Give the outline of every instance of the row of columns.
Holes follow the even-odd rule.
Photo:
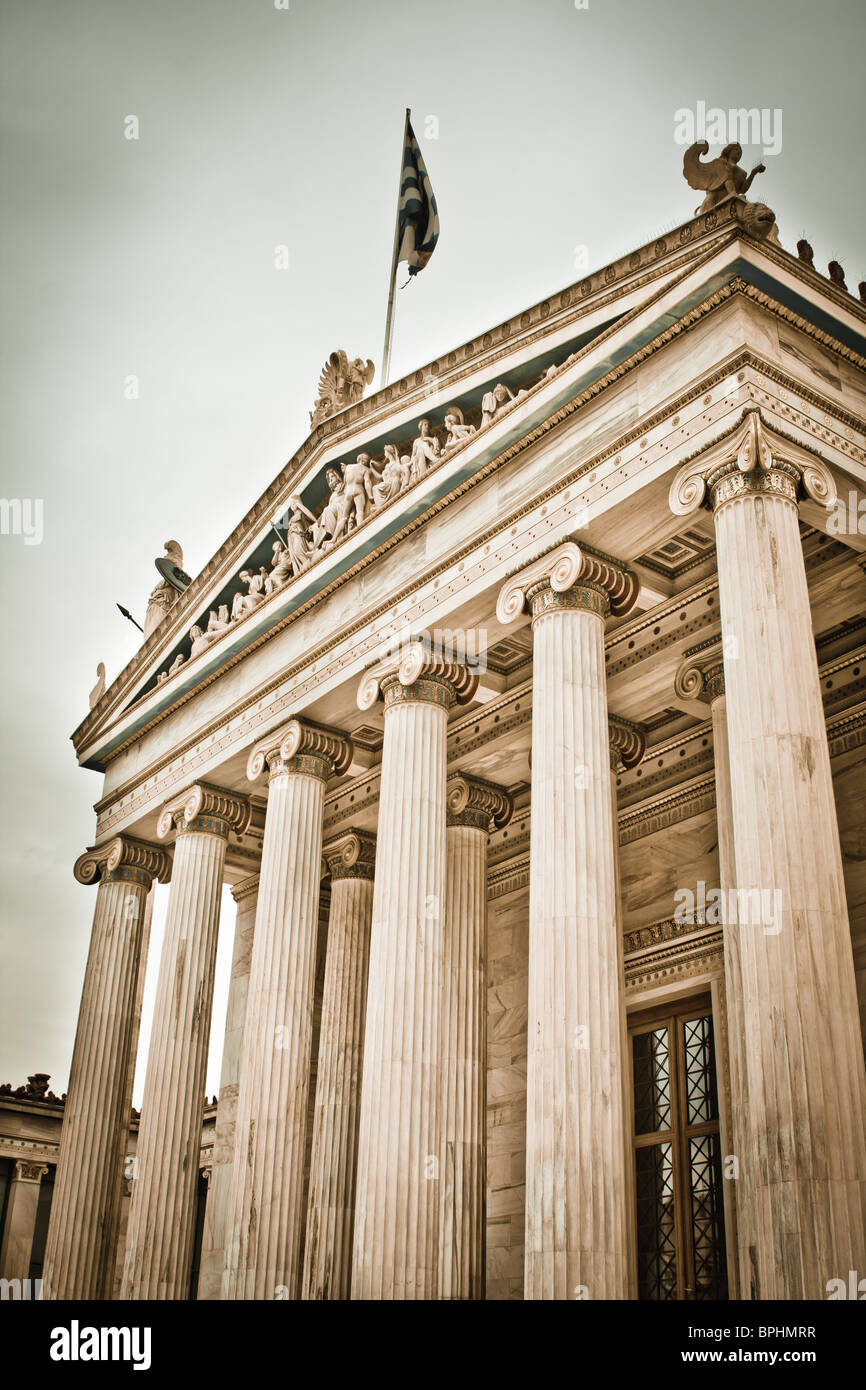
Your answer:
[[[415,643],[364,676],[357,704],[385,703],[378,846],[359,832],[328,848],[332,890],[309,1193],[303,1187],[325,784],[348,767],[352,750],[345,735],[298,719],[253,749],[247,771],[253,780],[268,768],[268,804],[240,1055],[225,1086],[236,1087],[236,1118],[217,1130],[224,1167],[210,1287],[215,1295],[219,1244],[224,1250],[221,1297],[478,1298],[483,1268],[486,833],[511,813],[505,793],[471,779],[447,780],[446,735],[449,710],[474,696],[476,677]],[[866,1169],[866,1099],[839,845],[796,503],[799,489],[832,503],[827,470],[766,430],[751,412],[732,436],[675,479],[670,504],[682,513],[710,498],[715,511],[727,699],[713,701],[723,882],[783,892],[783,930],[774,936],[743,926],[725,929],[734,1131],[741,1175],[738,1218],[743,1290],[757,1297],[823,1297],[823,1281],[864,1261],[862,1185]],[[630,1194],[622,951],[612,767],[641,755],[628,733],[610,737],[604,661],[604,622],[631,610],[639,588],[634,574],[617,561],[567,541],[505,582],[496,607],[502,625],[530,611],[533,628],[533,734],[528,1032],[525,1297],[626,1298],[628,1290]],[[172,889],[146,1087],[123,1285],[125,1297],[185,1297],[187,1289],[219,895],[227,834],[245,823],[247,799],[199,786],[165,809],[158,833],[175,832]],[[95,1027],[120,1034],[136,942],[116,930],[117,902],[108,894],[98,905],[93,937],[119,1002],[112,1013],[93,981],[69,1093],[100,1083],[104,1115],[95,1129],[65,1128],[59,1175],[68,1195],[49,1237],[51,1290],[97,1288],[100,1244],[110,1226],[118,1147],[109,1116],[123,1111],[121,1075],[92,1042]],[[88,1224],[83,1242],[73,1236],[82,1213],[68,1213],[79,1182]],[[100,878],[100,898],[114,881],[94,850]],[[73,1178],[67,1153],[91,1176]]]

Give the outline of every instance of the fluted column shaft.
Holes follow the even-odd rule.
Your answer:
[[[60,1299],[102,1299],[111,1297],[117,1249],[123,1162],[130,1119],[134,1040],[137,1036],[136,1002],[146,901],[154,875],[167,876],[170,862],[163,849],[122,837],[79,858],[75,872],[79,882],[99,882],[67,1094],[44,1265],[44,1297]]]
[[[498,827],[507,823],[512,809],[510,798],[494,786],[458,775],[449,780],[447,788],[446,870],[443,959],[442,1048],[442,1161],[440,1186],[439,1297],[443,1299],[483,1299],[485,1264],[487,1010],[487,869],[489,829],[492,817]]]
[[[225,851],[234,801],[218,809],[211,799],[203,803],[200,787],[165,809],[158,829],[162,836],[176,829],[173,871],[158,981],[139,1133],[121,1295],[125,1299],[187,1299],[189,1290],[206,1073]],[[225,810],[225,817],[214,813],[215,809]]]
[[[605,592],[583,583],[561,594],[544,584],[532,596],[534,651],[527,1090],[526,1299],[625,1298],[627,1284],[627,1249],[622,1004],[604,650]]]
[[[209,1181],[198,1294],[200,1300],[220,1299],[222,1290],[222,1279],[225,1260],[226,1225],[230,1198],[241,1057],[258,892],[258,874],[243,880],[232,888],[237,908],[221,1070],[219,1095],[214,1137],[212,1167]]]
[[[349,1299],[350,1291],[362,1067],[373,898],[375,846],[374,838],[353,830],[325,847],[324,855],[332,877],[313,1128],[302,1293],[305,1299]]]
[[[225,1298],[260,1299],[297,1298],[304,1201],[304,1165],[312,1037],[324,795],[327,778],[348,763],[345,742],[328,733],[317,739],[309,726],[293,720],[285,734],[278,734],[252,752],[248,773],[256,778],[267,762],[269,787],[240,1074],[223,1288]]]
[[[728,1024],[728,1067],[730,1086],[730,1114],[728,1118],[733,1152],[739,1166],[746,1151],[749,1129],[749,1096],[745,1075],[745,1044],[739,930],[737,923],[727,922],[724,929],[725,996]],[[729,740],[723,677],[720,672],[712,674],[709,683],[713,737],[720,886],[726,897],[737,884],[735,860]],[[751,1243],[751,1174],[739,1170],[736,1178],[725,1178],[726,1237],[729,1250],[734,1249],[735,1280],[731,1294],[742,1299],[752,1298]]]
[[[760,919],[739,923],[731,939],[738,940],[749,1139],[743,1162],[752,1191],[752,1267],[756,1298],[815,1299],[826,1297],[827,1281],[866,1267],[863,1188],[866,1183],[866,1088],[839,838],[796,502],[796,470],[766,460],[753,476],[727,469],[713,487],[725,673],[737,887],[740,895],[762,893]]]
[[[484,1225],[486,1170],[486,1024],[487,826],[449,823],[446,833],[445,943],[442,1059],[443,1111],[439,1271],[439,1296],[444,1299],[481,1299],[484,1280]]]
[[[404,687],[395,676],[383,684],[386,705],[361,1107],[352,1283],[354,1299],[435,1299],[437,1291],[440,1139],[441,1018],[445,868],[446,713],[453,697],[447,682],[430,677]]]
[[[619,842],[618,794],[617,789],[618,775],[623,769],[635,766],[642,760],[646,744],[645,735],[640,728],[623,720],[608,718],[609,739],[613,864],[615,888],[617,950],[617,969],[622,1067],[622,1085],[624,1177],[627,1194],[635,1191],[635,1167],[633,1141],[633,1100],[630,1068],[627,1061],[629,1054],[628,1022],[625,999],[623,923]],[[637,1236],[635,1203],[629,1199],[626,1204],[626,1248],[628,1252],[625,1298],[637,1299]]]

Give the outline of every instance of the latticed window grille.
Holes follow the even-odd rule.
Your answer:
[[[713,1301],[728,1298],[716,1065],[711,1008],[708,997],[658,1008],[629,1020],[632,1045],[635,1185],[639,1299],[658,1301],[682,1300]]]

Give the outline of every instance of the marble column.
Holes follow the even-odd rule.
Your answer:
[[[226,1227],[231,1186],[241,1056],[259,884],[258,873],[237,882],[231,889],[237,908],[218,1102],[202,1251],[198,1295],[199,1300],[220,1300],[225,1259]]]
[[[440,1171],[439,1298],[451,1300],[483,1299],[485,1251],[487,1015],[487,863],[489,828],[506,826],[514,808],[509,794],[486,782],[457,773],[447,781],[446,875],[443,956],[442,1049],[442,1158]]]
[[[368,711],[381,695],[386,704],[360,1121],[352,1280],[353,1299],[432,1299],[438,1291],[441,1113],[441,1016],[443,973],[446,836],[446,739],[448,712],[456,702],[472,699],[478,681],[464,666],[440,660],[421,643],[411,643],[405,651],[367,672],[358,691],[358,707]]]
[[[124,1299],[187,1299],[189,1291],[215,962],[225,855],[229,831],[243,832],[250,816],[248,799],[200,782],[165,805],[156,828],[160,838],[176,832],[171,886],[157,988],[139,1132],[121,1294]]]
[[[863,1189],[866,1182],[866,1084],[837,820],[798,515],[800,494],[832,507],[836,490],[830,473],[815,456],[768,426],[754,407],[731,434],[678,473],[670,492],[672,510],[687,515],[708,496],[714,512],[726,689],[737,899],[726,911],[737,914],[749,1134],[740,1166],[752,1188],[749,1235],[754,1296],[761,1299],[825,1299],[829,1281],[866,1268]]]
[[[624,1299],[628,1280],[627,1203],[621,983],[621,943],[617,925],[617,897],[604,647],[605,616],[629,612],[640,589],[636,577],[617,563],[567,541],[504,584],[498,599],[497,618],[505,625],[531,605],[533,629],[533,682],[528,1015],[525,1298],[530,1299]]]
[[[620,1025],[622,1056],[622,1102],[624,1117],[624,1170],[626,1191],[628,1195],[626,1206],[626,1239],[628,1252],[626,1297],[630,1300],[637,1300],[637,1241],[635,1191],[636,1178],[633,1138],[633,1117],[634,1109],[629,1052],[628,1022],[625,1001],[623,922],[620,869],[618,801],[617,783],[619,774],[624,770],[636,766],[642,761],[647,746],[643,728],[629,721],[609,716],[608,723],[611,782],[611,804],[618,949],[618,973],[620,996]]]
[[[142,973],[142,941],[149,892],[154,878],[168,879],[172,859],[163,849],[122,834],[81,856],[74,866],[75,879],[84,884],[99,883],[76,1032],[44,1262],[43,1293],[45,1298],[89,1300],[111,1298],[119,1228],[122,1174],[130,1118],[139,979]]]
[[[48,1167],[40,1162],[16,1160],[7,1197],[2,1244],[0,1248],[0,1278],[24,1280],[28,1279],[41,1182],[42,1177],[48,1173]]]
[[[268,766],[268,798],[240,1074],[223,1286],[223,1297],[261,1300],[297,1297],[304,1202],[304,1163],[312,1039],[324,795],[327,780],[346,771],[351,759],[351,745],[341,734],[296,719],[258,744],[249,756],[248,777],[255,781]]]
[[[348,1299],[350,1295],[358,1133],[375,862],[375,837],[352,829],[326,845],[323,852],[331,877],[330,909],[319,1043],[302,1292],[304,1299]]]
[[[730,1297],[742,1299],[753,1297],[751,1262],[751,1177],[748,1171],[740,1172],[741,1156],[747,1151],[749,1093],[745,1073],[745,1050],[739,926],[735,920],[723,922],[725,984],[728,1044],[727,1054],[730,1101],[725,1127],[730,1137],[731,1155],[737,1160],[737,1176],[729,1176],[723,1154],[723,1186]],[[674,681],[677,696],[709,704],[713,731],[714,766],[720,887],[725,897],[736,887],[730,760],[721,641],[695,659],[687,660],[678,670]]]

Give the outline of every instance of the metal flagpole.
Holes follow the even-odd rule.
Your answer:
[[[402,183],[403,163],[411,112],[410,108],[406,108],[404,132],[401,148],[399,183],[390,279],[380,386],[385,386],[388,382],[393,332],[393,317],[397,263],[399,248],[400,204],[402,192]]]

